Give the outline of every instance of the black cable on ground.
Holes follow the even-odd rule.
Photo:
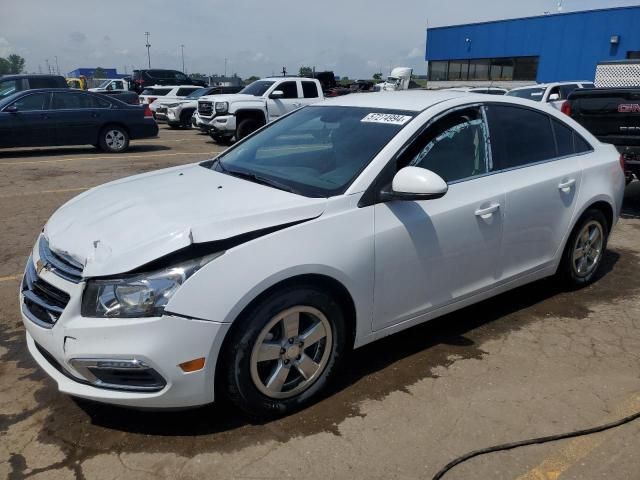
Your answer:
[[[495,446],[472,451],[457,458],[450,462],[431,478],[434,480],[440,480],[450,470],[456,466],[473,458],[482,455],[495,452],[509,450],[520,447],[551,442],[581,436],[597,433],[617,427],[633,421],[640,418],[640,411],[634,414],[614,422],[591,428],[560,434],[503,444]]]

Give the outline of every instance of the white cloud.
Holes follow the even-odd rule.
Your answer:
[[[0,37],[0,57],[5,57],[12,53],[13,53],[12,50],[11,45],[7,39],[3,37]]]
[[[423,58],[424,58],[424,48],[420,47],[415,47],[407,54],[406,58],[410,59]]]

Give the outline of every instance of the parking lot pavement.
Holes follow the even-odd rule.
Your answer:
[[[162,130],[158,139],[135,143],[127,155],[104,155],[89,148],[49,149],[0,152],[0,246],[0,474],[0,478],[114,479],[119,478],[306,478],[427,479],[451,459],[470,450],[501,443],[593,426],[640,410],[640,182],[629,186],[622,220],[613,233],[601,278],[594,285],[576,292],[561,292],[551,281],[539,282],[357,350],[349,357],[339,381],[319,404],[280,420],[256,425],[222,404],[181,412],[139,412],[76,400],[58,393],[53,382],[37,369],[26,350],[17,301],[19,275],[31,245],[42,224],[59,205],[88,187],[135,173],[207,158],[221,149],[196,132]],[[632,479],[640,472],[639,421],[605,433],[475,458],[451,471],[445,479]]]

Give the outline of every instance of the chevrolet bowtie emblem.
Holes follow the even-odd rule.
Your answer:
[[[43,269],[48,269],[48,264],[39,259],[36,263],[36,271],[39,276]]]

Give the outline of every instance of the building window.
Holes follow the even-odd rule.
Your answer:
[[[640,51],[627,51],[627,55],[626,58],[629,59],[640,59]]]
[[[434,61],[429,63],[429,74],[428,79],[434,81],[443,81],[447,80],[448,76],[448,69],[449,61]]]
[[[480,81],[509,81],[513,80],[522,81],[535,81],[537,76],[539,57],[510,57],[504,58],[460,60],[438,61],[429,62],[429,81],[442,81],[446,80],[453,81],[467,80]]]
[[[469,64],[469,80],[489,80],[490,60],[488,59],[479,59],[477,60],[471,60]]]

